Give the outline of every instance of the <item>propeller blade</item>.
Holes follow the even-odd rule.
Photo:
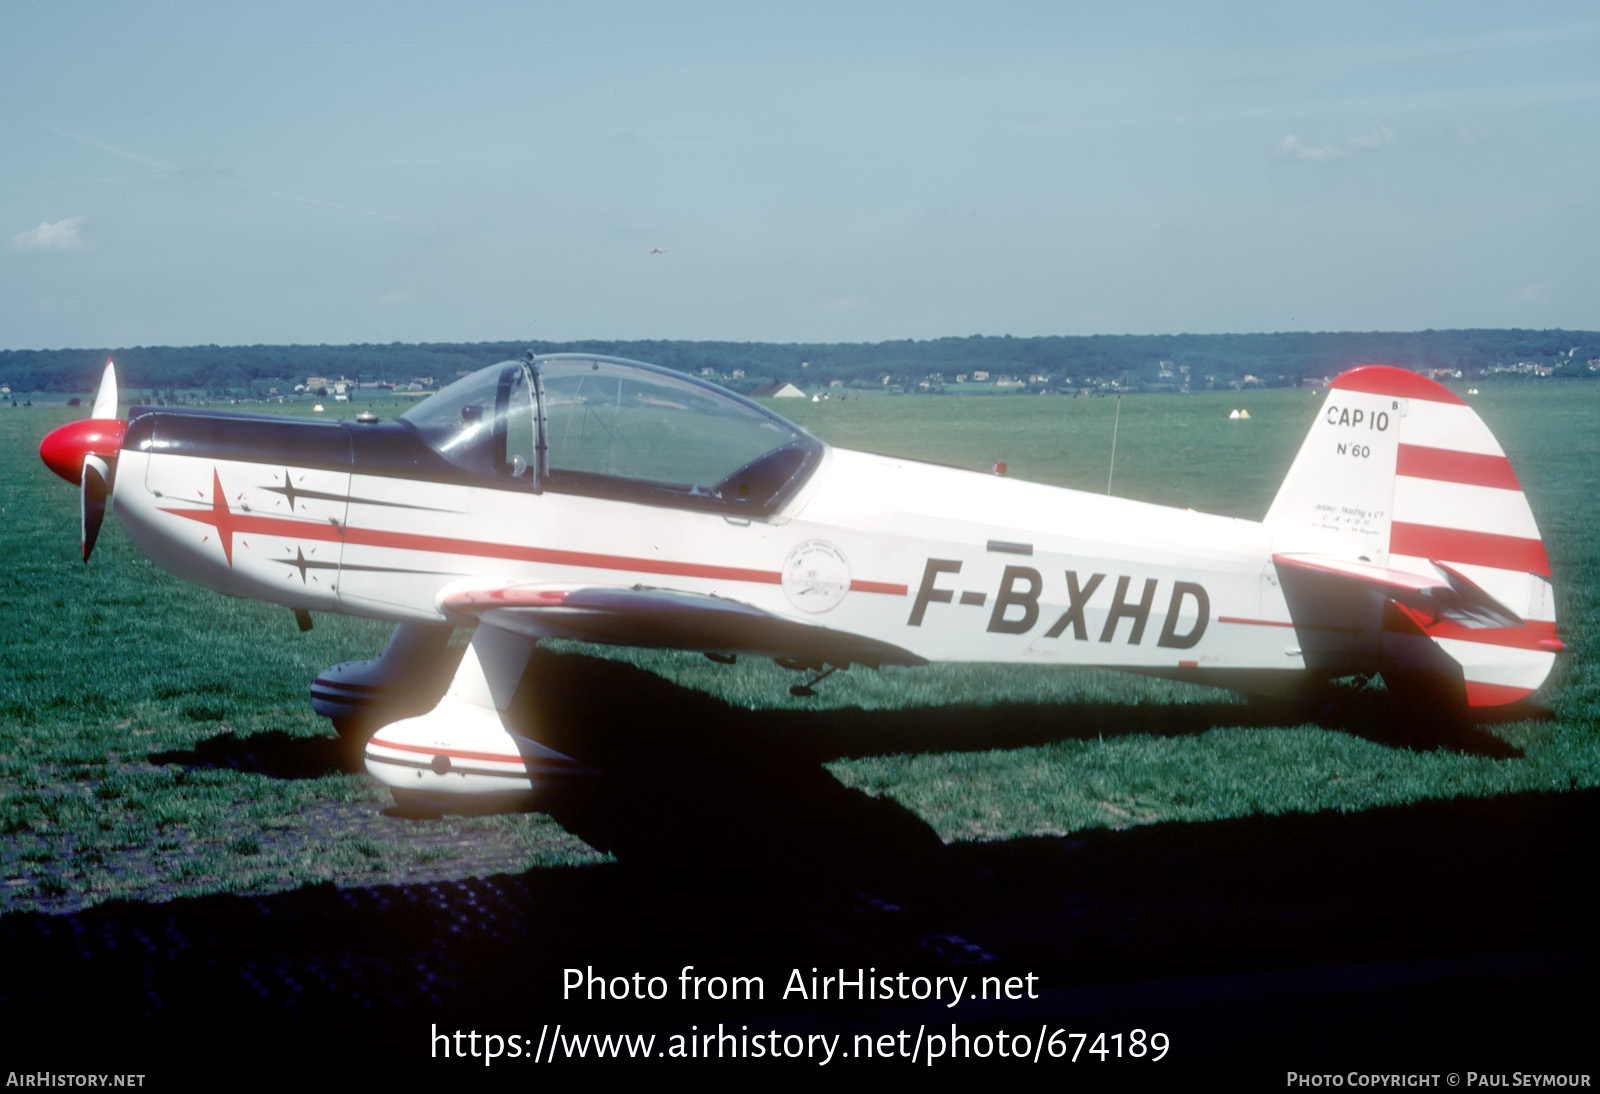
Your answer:
[[[106,510],[111,491],[112,463],[97,455],[87,454],[83,463],[80,499],[81,505],[82,535],[81,548],[83,561],[87,562],[94,548]]]
[[[90,419],[109,420],[117,418],[118,391],[113,362],[109,358],[91,412]]]
[[[45,437],[40,445],[40,457],[60,477],[80,487],[81,551],[84,561],[88,561],[96,542],[113,489],[115,469],[128,422],[117,418],[118,394],[114,365],[108,360],[89,418],[59,426]]]

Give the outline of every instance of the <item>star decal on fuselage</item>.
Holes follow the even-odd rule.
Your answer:
[[[764,569],[652,557],[604,554],[524,543],[513,543],[350,525],[332,516],[319,520],[304,516],[291,517],[253,512],[243,502],[238,510],[231,509],[214,465],[211,501],[206,506],[204,490],[196,491],[202,501],[196,507],[160,507],[158,511],[211,527],[217,532],[229,568],[233,567],[234,536],[251,534],[309,544],[324,543],[392,550],[440,556],[463,556],[652,574],[685,575],[770,585],[780,584],[781,575]],[[355,563],[341,559],[339,563],[305,560],[302,576],[314,569],[380,573],[462,576],[454,570]],[[907,596],[907,586],[894,583],[852,580],[851,590]],[[300,562],[286,557],[274,560],[300,571]],[[308,492],[296,490],[297,497],[304,498]]]
[[[361,497],[351,497],[345,493],[314,490],[294,486],[290,469],[284,468],[284,486],[263,486],[262,490],[283,495],[288,501],[291,512],[295,511],[296,499],[305,499],[387,507],[453,513],[457,510]]]
[[[311,570],[339,570],[339,562],[325,562],[306,559],[302,548],[297,545],[294,559],[281,559],[275,560],[297,569],[301,577],[303,584],[307,583],[307,572]]]
[[[251,532],[295,539],[302,538],[317,541],[343,541],[347,529],[340,519],[330,516],[324,521],[300,517],[294,519],[251,513],[245,504],[237,512],[229,506],[217,469],[213,466],[213,483],[210,507],[196,509],[162,508],[164,512],[213,527],[216,531],[228,565],[232,567],[235,534]],[[293,510],[297,500],[312,499],[444,512],[453,511],[394,502],[349,498],[343,494],[297,488],[293,485],[289,470],[285,469],[284,486],[267,486],[260,489],[285,495]],[[304,580],[308,569],[339,569],[341,564],[304,560],[278,559],[299,570]],[[403,573],[434,572],[384,567],[348,566],[344,568]],[[197,491],[203,500],[204,491]]]
[[[213,466],[213,486],[209,508],[190,509],[162,508],[164,512],[213,527],[216,531],[227,563],[232,568],[234,537],[237,533],[260,532],[271,535],[298,537],[302,535],[313,539],[342,539],[344,532],[341,523],[330,519],[331,533],[318,521],[296,520],[251,514],[247,506],[236,512],[229,506],[217,469]],[[304,497],[309,493],[305,491],[297,491],[297,496]]]
[[[297,498],[309,498],[321,500],[343,501],[345,496],[319,491],[298,489],[294,486],[290,469],[284,468],[284,486],[266,486],[261,488],[265,491],[282,494],[288,500],[290,512],[295,511]]]
[[[302,579],[303,584],[307,583],[307,571],[321,570],[407,574],[430,574],[444,576],[464,576],[456,572],[372,565],[355,565],[346,563],[318,561],[306,558],[302,548],[297,545],[294,558],[282,558],[274,560],[298,571]]]
[[[213,490],[210,509],[197,510],[163,510],[198,522],[210,525],[216,529],[227,563],[232,566],[233,535],[239,526],[237,518],[229,506],[220,481],[220,476],[214,466],[213,471]]]

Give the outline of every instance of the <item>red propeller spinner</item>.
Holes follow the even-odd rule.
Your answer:
[[[74,485],[80,485],[86,457],[92,455],[113,459],[118,455],[127,424],[124,420],[91,418],[68,423],[52,431],[41,442],[40,455],[47,466],[58,475]]]
[[[82,558],[87,561],[93,549],[112,489],[116,464],[128,422],[116,418],[118,396],[113,363],[108,362],[89,418],[61,426],[46,436],[40,446],[40,457],[53,471],[67,481],[80,486],[82,529]]]

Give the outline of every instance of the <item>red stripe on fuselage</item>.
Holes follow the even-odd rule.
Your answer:
[[[231,511],[223,504],[204,509],[163,508],[164,512],[216,527],[226,538],[225,548],[231,561],[231,536],[252,533],[286,538],[442,554],[503,559],[565,566],[776,585],[781,583],[781,575],[775,571],[506,544],[439,536],[387,531]],[[867,581],[851,581],[851,591],[903,596],[909,592],[906,585]]]
[[[1339,633],[1360,633],[1360,628],[1320,624],[1298,623],[1290,621],[1267,620],[1228,616],[1218,616],[1217,623],[1224,624],[1286,628],[1301,630],[1312,630]]]
[[[1228,616],[1218,616],[1218,623],[1258,626],[1265,626],[1291,628],[1295,625],[1290,621],[1267,620]]]
[[[849,587],[851,591],[903,596],[908,595],[908,586],[901,584],[859,580],[852,580]]]
[[[1400,443],[1398,447],[1396,475],[1415,478],[1520,491],[1520,485],[1506,457],[1427,447]]]

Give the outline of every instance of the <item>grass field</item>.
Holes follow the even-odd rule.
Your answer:
[[[265,891],[325,880],[352,884],[602,862],[606,855],[544,813],[424,820],[400,818],[308,706],[307,686],[322,667],[380,650],[387,628],[366,621],[323,616],[303,635],[285,609],[222,598],[155,569],[109,521],[90,565],[78,562],[76,496],[37,460],[38,439],[80,410],[0,408],[0,490],[7,564],[0,611],[0,910],[67,909],[118,897],[149,899],[215,891]],[[1600,385],[1494,387],[1471,399],[1511,456],[1542,528],[1556,580],[1566,655],[1536,701],[1461,735],[1386,721],[1380,698],[1356,686],[1317,723],[1206,689],[1105,673],[959,667],[839,673],[807,701],[788,695],[795,676],[763,661],[720,667],[697,655],[559,647],[557,663],[626,682],[641,670],[660,678],[685,746],[738,754],[710,779],[763,779],[760,756],[770,747],[870,795],[892,797],[947,841],[1059,834],[1087,828],[1295,811],[1354,810],[1441,797],[1563,790],[1600,784],[1595,661],[1600,588],[1599,505],[1591,486],[1600,480]],[[1112,398],[875,398],[773,404],[832,443],[980,468],[1004,459],[1012,476],[1104,492],[1116,417],[1115,494],[1259,519],[1320,402],[1305,391]],[[746,743],[694,736],[724,709]],[[626,707],[590,712],[589,732],[622,731]],[[1250,421],[1228,421],[1231,406],[1248,407]]]

